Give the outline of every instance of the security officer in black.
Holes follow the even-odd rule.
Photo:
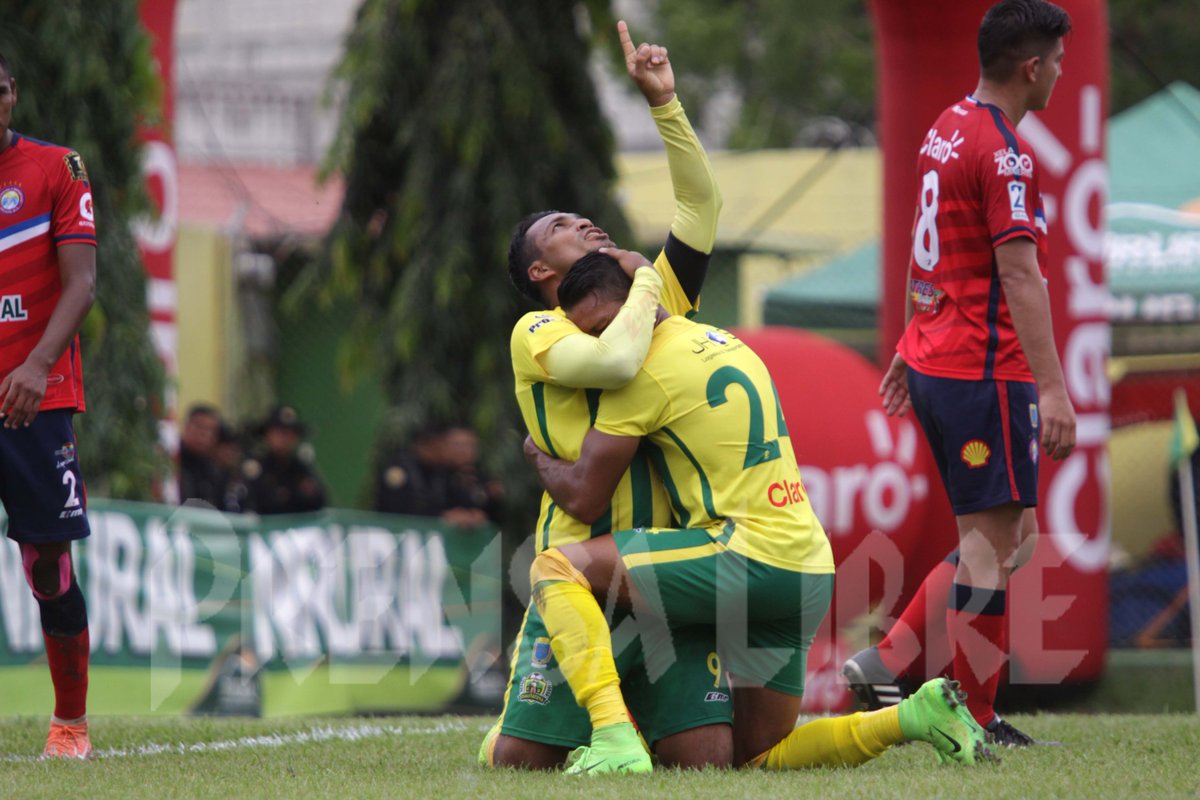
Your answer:
[[[273,409],[259,428],[264,447],[261,457],[246,460],[242,469],[246,492],[242,510],[262,515],[310,512],[323,508],[326,503],[326,494],[323,484],[308,459],[301,456],[300,445],[306,430],[294,408],[281,404]]]

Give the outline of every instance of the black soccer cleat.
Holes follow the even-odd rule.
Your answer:
[[[1006,721],[997,714],[985,727],[988,739],[995,746],[1012,748],[1033,746],[1041,744]]]
[[[913,690],[910,682],[896,676],[883,664],[876,647],[869,647],[860,651],[846,661],[842,671],[848,682],[851,690],[863,706],[868,710],[875,710],[896,705],[911,694]]]

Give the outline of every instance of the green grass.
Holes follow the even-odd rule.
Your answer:
[[[1056,715],[1013,716],[1011,721],[1039,738],[1061,740],[1065,745],[1003,752],[1003,764],[970,768],[938,766],[932,751],[921,744],[897,748],[862,768],[788,773],[710,771],[683,773],[664,769],[651,776],[602,776],[577,780],[563,775],[481,770],[474,762],[477,745],[490,720],[480,717],[412,717],[262,720],[194,718],[95,717],[92,722],[93,745],[109,754],[86,764],[19,760],[39,752],[45,738],[45,719],[25,717],[0,718],[0,796],[7,798],[153,798],[193,798],[416,797],[437,800],[448,797],[625,800],[644,797],[731,798],[942,798],[1152,798],[1195,797],[1200,786],[1200,718],[1190,715]],[[279,745],[222,745],[247,737],[281,737]],[[166,752],[136,754],[137,747],[168,745]],[[364,734],[356,741],[345,740],[354,730]]]

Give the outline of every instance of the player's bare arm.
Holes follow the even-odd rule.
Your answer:
[[[0,382],[0,414],[6,428],[28,427],[36,417],[46,390],[49,370],[62,354],[77,332],[94,301],[96,272],[95,259],[96,247],[84,244],[65,244],[58,247],[58,256],[62,293],[40,340],[23,363]]]
[[[589,524],[599,519],[611,501],[620,479],[634,458],[640,438],[615,436],[591,429],[585,438],[579,460],[574,462],[554,458],[540,449],[531,437],[526,437],[524,451],[527,459],[535,468],[544,487],[556,504],[576,519]]]
[[[1037,265],[1036,244],[1026,237],[1002,243],[995,251],[998,272],[1019,341],[1028,361],[1038,387],[1040,416],[1042,421],[1041,449],[1050,457],[1057,460],[1065,459],[1074,448],[1076,433],[1076,418],[1065,384],[1060,361],[1055,347],[1048,294]]]

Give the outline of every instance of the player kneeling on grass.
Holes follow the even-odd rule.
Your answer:
[[[807,498],[772,379],[760,358],[732,334],[659,309],[648,355],[635,379],[621,388],[604,392],[577,462],[554,458],[526,439],[526,454],[555,503],[578,519],[589,522],[601,513],[641,444],[646,443],[682,526],[680,530],[628,530],[543,550],[530,569],[533,594],[564,676],[593,723],[591,745],[575,753],[569,772],[647,772],[652,764],[629,720],[612,655],[611,636],[597,598],[663,620],[668,631],[690,625],[716,625],[718,647],[731,674],[734,697],[734,764],[780,769],[861,764],[882,754],[892,744],[916,740],[934,745],[941,760],[969,764],[993,756],[954,683],[936,678],[896,707],[794,725],[799,714],[808,648],[829,607],[835,564],[828,539]],[[620,310],[632,283],[615,259],[599,252],[579,259],[559,286],[560,306],[581,330],[598,336]],[[795,486],[797,501],[778,506],[768,500],[769,485]]]

